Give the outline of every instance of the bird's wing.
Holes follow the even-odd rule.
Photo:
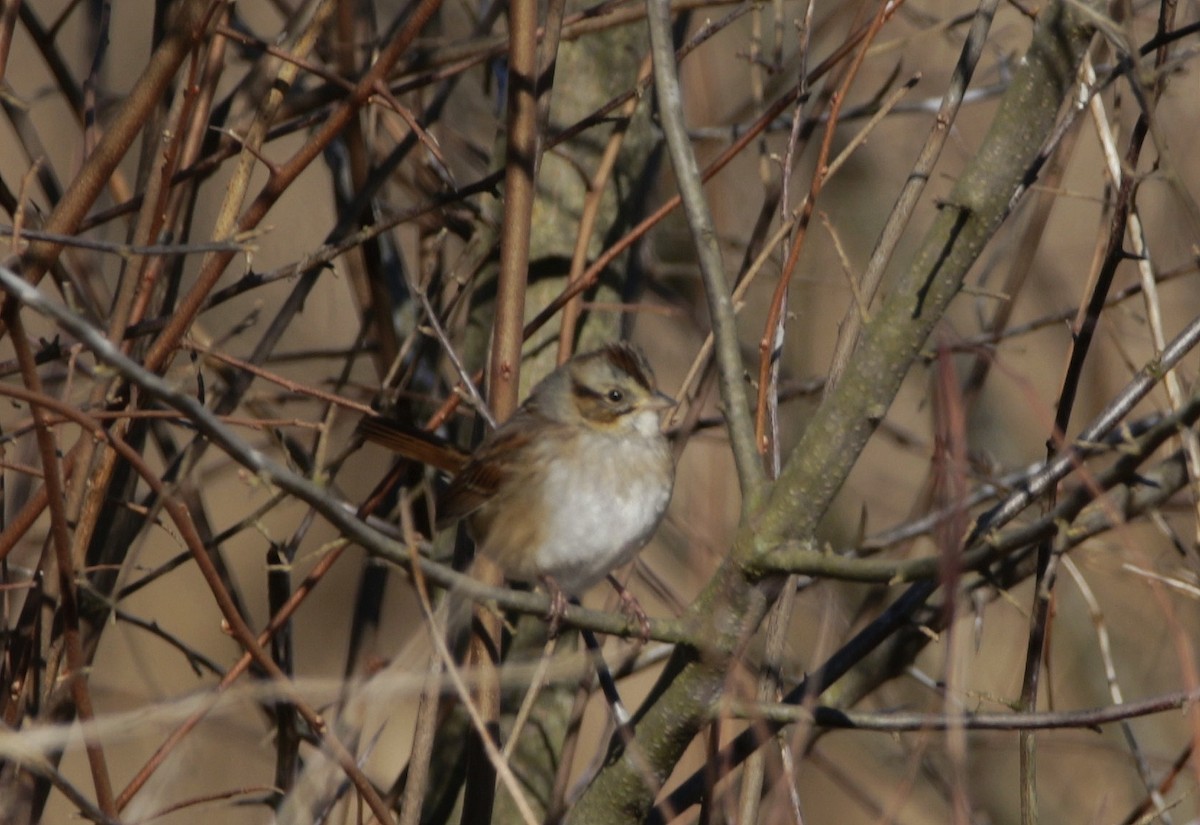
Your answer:
[[[460,473],[454,477],[444,494],[439,497],[437,522],[440,529],[472,514],[492,498],[516,468],[516,460],[523,454],[531,439],[529,429],[522,427],[511,427],[506,425],[493,433],[491,437],[483,442]]]

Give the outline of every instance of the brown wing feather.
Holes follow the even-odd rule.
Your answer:
[[[358,432],[366,439],[389,449],[406,458],[452,473],[458,473],[468,462],[469,456],[449,443],[430,434],[386,418],[368,416],[359,421]]]
[[[515,458],[520,455],[531,439],[528,429],[520,426],[514,427],[507,425],[497,430],[477,449],[466,466],[453,480],[438,502],[438,525],[440,529],[472,514],[491,499],[511,472]]]

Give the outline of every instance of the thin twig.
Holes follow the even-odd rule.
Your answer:
[[[743,510],[748,512],[757,499],[765,478],[755,445],[749,398],[746,392],[734,310],[711,215],[704,197],[700,172],[687,137],[683,113],[682,93],[679,84],[672,41],[669,3],[664,0],[648,0],[647,15],[650,31],[656,93],[661,117],[684,209],[697,251],[714,338],[721,394],[742,496]]]
[[[1073,711],[1041,712],[967,713],[956,719],[943,714],[927,714],[890,710],[880,713],[845,710],[820,706],[813,710],[788,704],[746,703],[732,702],[722,707],[746,719],[767,720],[777,724],[801,723],[833,729],[846,729],[897,732],[934,730],[941,731],[961,722],[967,730],[1014,730],[1097,729],[1102,725],[1184,708],[1200,700],[1200,690],[1168,693],[1144,700]]]
[[[88,239],[73,235],[65,235],[31,229],[0,225],[0,237],[18,237],[55,243],[62,246],[114,254],[122,257],[141,256],[174,256],[198,254],[217,251],[252,252],[258,248],[249,242],[260,233],[252,233],[248,237],[222,242],[148,245],[115,243]]]
[[[36,425],[36,439],[42,465],[51,519],[50,537],[57,565],[59,609],[62,617],[68,671],[62,674],[75,704],[74,710],[85,724],[95,717],[87,677],[87,661],[84,655],[80,630],[80,616],[69,530],[64,505],[63,476],[54,436],[47,423],[44,403],[30,400],[30,404]],[[13,345],[21,365],[24,383],[32,396],[45,397],[20,314],[21,305],[10,298],[5,304],[3,319],[12,334]],[[115,803],[105,754],[99,742],[90,737],[85,737],[85,748],[99,807],[108,817],[115,817],[118,809]]]
[[[775,287],[759,343],[758,388],[756,403],[755,444],[761,454],[768,448],[766,430],[767,414],[770,407],[766,396],[770,388],[769,373],[781,350],[785,329],[787,294],[807,237],[807,230],[819,196],[829,178],[828,163],[842,107],[866,56],[869,47],[886,21],[899,9],[901,3],[881,2],[856,53],[844,70],[837,89],[830,95],[828,118],[816,159],[815,168],[808,192],[798,210],[798,215],[792,235],[788,254]]]
[[[417,543],[413,542],[408,545],[412,555],[415,589],[419,597],[419,603],[432,643],[448,677],[471,721],[472,725],[493,769],[512,797],[526,825],[537,825],[537,820],[521,786],[508,763],[506,756],[499,750],[488,729],[489,723],[483,715],[483,710],[472,699],[472,693],[464,682],[445,641],[443,629],[435,619],[427,588],[417,560]],[[472,793],[491,796],[490,792],[474,787]],[[409,525],[405,528],[410,538],[415,538]]]
[[[1069,556],[1063,556],[1062,563],[1078,588],[1086,604],[1095,632],[1111,700],[1114,706],[1120,706],[1124,699],[1112,654],[1112,648],[1104,613],[1094,593],[1078,567]],[[1172,820],[1167,809],[1167,804],[1161,793],[1153,784],[1149,762],[1131,726],[1124,719],[1121,723],[1122,733],[1129,747],[1142,782],[1164,825],[1172,825]]]

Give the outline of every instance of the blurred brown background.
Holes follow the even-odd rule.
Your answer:
[[[1070,345],[1069,314],[1082,302],[1107,225],[1112,193],[1093,122],[1080,115],[1041,239],[1032,236],[1037,185],[998,232],[927,349],[963,346],[958,354],[914,368],[822,527],[831,548],[841,551],[926,511],[936,438],[931,388],[939,369],[965,377],[982,348],[968,346],[1004,299],[1004,279],[1029,244],[1037,243],[1008,327],[1047,322],[986,349],[993,367],[967,419],[973,488],[1043,458]],[[866,125],[862,112],[910,77],[921,78],[823,189],[791,292],[779,382],[798,391],[781,404],[780,448],[785,457],[820,397],[839,327],[853,305],[847,278],[858,276],[924,141],[961,49],[974,3],[906,2],[878,35],[849,94],[833,146],[835,154]],[[420,424],[447,395],[453,374],[412,299],[395,298],[397,284],[424,282],[472,366],[482,363],[457,295],[461,283],[486,284],[502,205],[487,193],[396,225],[373,251],[354,250],[331,261],[262,368],[282,377],[371,405],[390,364],[375,332],[360,336],[367,311],[359,285],[386,272],[404,365],[399,386],[402,414]],[[1196,687],[1196,519],[1191,495],[1173,507],[1087,542],[1068,556],[1102,611],[1093,616],[1074,576],[1061,571],[1041,709],[1074,709],[1111,704],[1096,627],[1104,630],[1125,700]],[[120,601],[97,633],[88,682],[114,787],[123,788],[177,725],[213,694],[217,678],[131,618],[150,623],[223,669],[240,653],[195,566],[186,561]],[[291,671],[301,694],[332,714],[347,672],[357,680],[387,668],[360,717],[347,712],[367,774],[385,790],[405,765],[428,648],[411,585],[393,569],[356,657],[346,661],[367,558],[353,547],[331,568],[291,622]],[[499,168],[503,122],[495,63],[456,64],[497,40],[473,31],[487,10],[471,3],[448,3],[391,75],[402,104],[418,114],[445,89],[446,106],[427,127],[444,159],[419,146],[392,170],[362,221],[384,220]],[[69,186],[93,143],[45,58],[56,54],[76,89],[83,89],[96,51],[99,11],[90,4],[27,2],[20,6],[53,31],[52,47],[35,45],[25,16],[10,25],[0,124],[0,177],[35,229],[58,197],[33,171]],[[783,775],[763,804],[761,822],[794,822],[786,790],[792,781],[807,823],[952,822],[946,735],[831,732],[783,766],[774,747],[770,770]],[[260,702],[271,693],[258,678],[242,677],[122,811],[122,822],[267,822],[274,817],[259,801],[276,782],[275,726]],[[1190,149],[1200,125],[1192,36],[1179,42],[1140,166],[1137,204],[1154,270],[1167,337],[1196,316],[1199,166]],[[624,330],[644,347],[666,392],[676,393],[709,328],[690,236],[678,212],[661,223],[617,266],[609,293],[593,295],[586,336],[612,337]],[[802,3],[780,2],[738,16],[682,62],[687,112],[701,166],[799,77]],[[306,530],[307,506],[275,492],[210,446],[179,482],[202,512],[218,548],[255,631],[269,620],[268,549],[298,540],[288,574],[294,585],[323,557],[338,534],[319,518]],[[724,557],[737,522],[740,496],[723,429],[711,425],[685,440],[669,519],[639,561],[631,585],[653,616],[668,616],[690,602]],[[947,704],[933,686],[955,673],[956,699],[968,710],[1004,711],[1019,695],[1032,593],[1029,582],[975,607],[960,603],[955,635],[929,645],[907,672],[867,697],[861,709],[939,711]],[[393,461],[371,446],[343,456],[359,415],[259,379],[231,413],[244,439],[284,463],[295,445],[334,471],[329,490],[353,506],[366,498]],[[1146,794],[1126,738],[1114,726],[1039,734],[1043,822],[1119,823]],[[296,264],[328,240],[351,189],[344,144],[322,153],[284,193],[216,288]],[[901,269],[993,118],[995,101],[1027,46],[1033,23],[1018,4],[1001,3],[966,102],[888,271]],[[706,187],[730,279],[738,272],[767,189],[780,183],[791,109],[761,143],[753,143]],[[886,588],[822,581],[800,592],[783,670],[793,680],[822,661],[888,599]],[[1155,352],[1143,297],[1136,295],[1106,311],[1084,374],[1073,427],[1088,422]],[[628,13],[629,60],[610,75],[574,52],[560,60],[552,94],[552,134],[632,86],[645,38],[637,4],[603,6],[596,29],[563,41],[566,50],[612,34],[604,16]],[[91,112],[101,130],[147,64],[154,16],[138,4],[113,4]],[[966,736],[972,823],[1018,823],[1016,732]],[[199,315],[190,339],[247,359],[299,275],[247,291]],[[40,484],[28,405],[3,404],[5,528]],[[211,148],[246,129],[260,98],[244,79],[267,61],[256,48],[229,42],[213,99],[233,101],[224,132],[201,134]],[[1169,712],[1129,723],[1153,782],[1161,780],[1195,736],[1190,716]],[[116,571],[118,588],[139,581],[187,550],[160,511],[134,534]],[[311,115],[315,122],[266,141],[261,160],[281,164],[308,140],[338,89],[302,68],[289,111],[275,122]],[[4,564],[8,651],[51,523],[45,513],[19,539]],[[200,181],[170,233],[174,242],[210,240],[234,161],[226,160]],[[129,273],[118,255],[68,247],[58,263],[106,309]],[[620,209],[639,185],[647,211],[674,193],[670,164],[655,154],[649,95],[641,103],[636,139],[646,140]],[[778,251],[749,290],[738,318],[748,380],[755,378],[765,315],[785,253]],[[227,25],[269,43],[288,43],[307,14],[281,1],[238,5]],[[69,403],[94,408],[95,362],[85,354],[41,365],[46,391]],[[807,67],[835,49],[871,5],[816,4]],[[608,126],[549,150],[541,181],[588,177]],[[228,384],[230,367],[179,352],[165,375],[179,388],[217,398]],[[354,66],[365,66],[376,38],[403,12],[399,3],[353,5]],[[362,117],[371,162],[380,163],[410,128],[382,103]],[[143,132],[89,214],[114,206],[143,188]],[[1119,79],[1099,96],[1119,147],[1123,147],[1140,103]],[[593,697],[574,759],[574,776],[588,770],[604,740],[607,710]],[[1111,31],[1138,45],[1153,35],[1158,6],[1114,7]],[[1196,774],[1190,761],[1166,796],[1174,823],[1197,817]],[[798,154],[789,184],[789,208],[807,191],[823,126]],[[61,774],[92,798],[90,774],[78,734],[71,733]],[[114,244],[129,243],[133,217],[125,213],[78,234]],[[692,7],[685,22],[690,33],[741,8],[731,3]],[[202,255],[171,264],[168,280],[185,293],[198,275]],[[729,694],[749,697],[760,652],[753,644]],[[575,238],[538,240],[555,218],[535,229],[535,254],[568,255]],[[309,59],[337,73],[332,22]],[[77,807],[53,790],[41,821],[67,822]],[[653,666],[620,684],[631,708],[652,684]],[[58,333],[29,311],[24,318],[35,348]],[[144,455],[159,472],[170,464],[160,441],[148,436]],[[624,216],[598,228],[592,256],[618,236]],[[927,535],[888,552],[916,556],[938,552]],[[561,288],[561,269],[530,300],[534,312]],[[35,710],[15,716],[30,735],[49,721]],[[356,803],[341,801],[329,821],[356,822]],[[1137,282],[1133,262],[1119,268],[1114,292]],[[454,86],[424,81],[422,73],[449,66]],[[1142,415],[1168,408],[1161,388],[1139,407]],[[698,744],[675,777],[690,775],[705,759]],[[55,428],[61,450],[81,436],[77,426]],[[1200,6],[1182,3],[1177,23],[1195,23]],[[1195,386],[1195,356],[1179,372],[1185,389]],[[1116,59],[1111,47],[1093,51],[1102,72]],[[578,208],[545,207],[577,227]],[[715,391],[705,400],[704,420],[720,416]],[[169,440],[182,449],[192,436],[174,424]],[[260,163],[249,185],[250,200],[267,179]],[[731,803],[714,808],[714,821],[735,821]],[[62,295],[49,277],[40,288]]]

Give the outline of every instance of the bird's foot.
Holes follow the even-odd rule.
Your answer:
[[[545,618],[548,623],[548,633],[550,639],[555,639],[559,634],[568,603],[566,595],[555,579],[548,575],[542,575],[540,579],[550,598],[550,606]]]
[[[651,628],[648,615],[637,599],[611,572],[607,578],[616,591],[620,599],[622,612],[639,624],[639,640],[643,644],[649,641]]]

